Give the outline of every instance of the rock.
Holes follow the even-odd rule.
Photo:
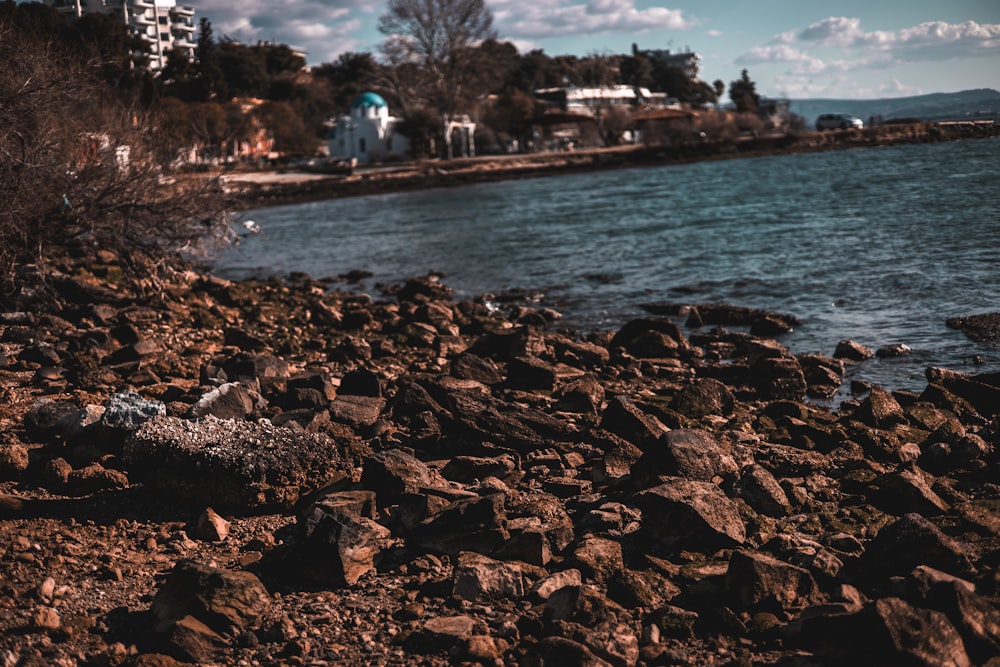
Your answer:
[[[41,606],[36,609],[31,618],[31,624],[33,628],[44,631],[53,631],[58,630],[61,626],[61,619],[59,614],[54,608],[47,606]]]
[[[879,358],[889,358],[905,356],[911,353],[912,349],[907,345],[899,343],[879,347],[875,352],[875,356]]]
[[[763,357],[750,364],[750,371],[755,387],[764,399],[775,399],[800,400],[806,395],[807,385],[802,368],[798,360],[791,356],[781,356],[777,357]]]
[[[793,645],[807,647],[826,660],[842,664],[854,663],[874,665],[878,664],[947,665],[954,667],[967,667],[972,665],[959,634],[942,612],[913,607],[901,599],[889,597],[875,601],[856,613],[821,615],[804,619],[801,625],[801,631],[793,640]]]
[[[338,395],[329,408],[331,418],[335,421],[346,424],[355,429],[373,425],[379,418],[386,405],[386,400],[380,397],[349,395]]]
[[[1000,655],[1000,610],[995,601],[976,593],[975,586],[969,582],[922,566],[909,575],[907,588],[914,591],[912,603],[918,606],[938,610],[945,613],[962,638],[963,643],[971,659],[977,664],[985,664],[990,658]]]
[[[572,549],[568,562],[572,566],[580,571],[585,578],[604,584],[610,578],[624,569],[624,562],[621,544],[616,541],[592,535],[584,535]]]
[[[594,376],[589,373],[560,387],[553,395],[558,400],[556,408],[563,411],[596,414],[600,412],[604,404],[605,392],[603,387]]]
[[[642,512],[643,517],[638,535],[656,552],[670,552],[681,549],[705,549],[730,548],[742,545],[746,540],[746,527],[735,506],[717,486],[712,483],[678,478],[669,478],[664,484],[642,492],[633,497],[635,504]]]
[[[201,540],[212,542],[220,542],[225,540],[229,533],[230,523],[211,508],[206,508],[198,518],[195,529],[195,537]]]
[[[451,364],[450,372],[452,376],[457,378],[476,381],[486,385],[498,384],[504,380],[504,376],[492,359],[480,357],[470,353],[464,353],[454,359]]]
[[[416,493],[424,489],[442,488],[448,486],[447,480],[411,454],[396,448],[376,453],[365,461],[361,479],[361,487],[375,492],[380,502],[385,505],[397,502],[402,495]]]
[[[78,413],[80,409],[76,402],[65,400],[57,400],[47,397],[43,397],[34,402],[24,417],[24,425],[30,437],[40,442],[50,442],[57,436],[61,435],[63,420],[70,416]]]
[[[150,611],[159,622],[158,629],[163,631],[182,619],[191,615],[219,635],[231,635],[256,626],[271,605],[270,596],[258,578],[249,572],[231,571],[200,564],[190,560],[181,560],[176,564],[153,599]]]
[[[555,388],[558,372],[554,366],[536,357],[515,357],[507,363],[507,386],[517,389],[528,390],[539,390],[550,391]]]
[[[939,368],[931,367],[926,370],[926,376],[929,383],[939,385],[970,403],[981,416],[989,418],[1000,413],[1000,375],[996,374],[988,375],[968,375]]]
[[[120,471],[106,468],[97,462],[80,469],[70,471],[66,478],[66,489],[69,494],[83,495],[107,490],[124,489],[130,485],[127,475]]]
[[[469,616],[463,615],[457,616],[443,616],[429,619],[424,622],[406,638],[403,645],[406,650],[418,653],[426,653],[447,652],[451,649],[467,644],[473,635],[476,621]]]
[[[327,436],[274,427],[264,422],[231,422],[208,417],[197,423],[170,417],[157,417],[143,424],[126,443],[123,457],[130,476],[185,502],[214,506],[237,512],[279,507],[290,508],[303,496],[322,486],[342,469],[344,457],[341,448]]]
[[[19,444],[6,444],[0,446],[0,481],[11,480],[17,479],[20,475],[26,471],[29,465],[29,454],[27,448]]]
[[[562,637],[552,636],[541,640],[530,649],[524,663],[526,667],[545,667],[549,665],[558,665],[562,667],[613,667],[611,663],[595,655],[586,644]]]
[[[632,476],[642,483],[651,479],[656,475],[667,475],[708,482],[724,474],[736,472],[737,467],[730,452],[708,432],[695,429],[674,429],[664,433],[654,442],[646,442],[644,455],[632,465]]]
[[[166,407],[162,402],[144,399],[137,393],[129,391],[111,395],[108,400],[100,422],[103,427],[110,429],[128,432],[133,432],[149,420],[166,414]]]
[[[722,383],[717,380],[709,378],[699,378],[676,393],[670,404],[671,409],[691,419],[698,419],[710,415],[717,415],[726,417],[732,414],[734,403],[733,393]]]
[[[906,469],[891,473],[880,479],[878,483],[879,491],[874,501],[876,505],[885,511],[899,515],[914,513],[927,517],[937,516],[946,513],[950,508],[948,503],[932,490],[933,478],[915,466],[910,469]]]
[[[845,359],[849,361],[858,362],[872,358],[875,354],[870,348],[854,341],[848,340],[841,340],[838,344],[833,358],[840,359]]]
[[[631,400],[624,396],[616,396],[608,401],[608,405],[602,416],[600,428],[616,435],[642,449],[646,443],[655,442],[662,434],[667,432],[668,428],[655,417],[645,412]]]
[[[970,339],[977,342],[986,343],[1000,341],[1000,313],[989,313],[960,317],[948,318],[945,323],[950,328],[961,330]]]
[[[210,415],[219,419],[243,419],[254,411],[262,401],[260,396],[238,383],[232,382],[220,385],[205,394],[190,408],[189,415],[193,418],[198,419]]]
[[[748,551],[736,551],[730,559],[726,577],[726,586],[742,606],[756,609],[769,610],[779,613],[792,609],[799,609],[819,602],[821,598],[819,589],[809,570],[789,564],[767,555]]]
[[[611,599],[626,608],[641,607],[645,609],[656,609],[664,606],[667,602],[681,593],[681,589],[668,578],[653,570],[634,570],[625,568],[618,571],[607,581],[608,595]]]
[[[803,370],[807,386],[807,394],[816,397],[831,397],[842,387],[845,370],[844,362],[840,359],[831,358],[815,354],[796,355]]]
[[[504,505],[503,496],[497,494],[488,496],[452,502],[441,512],[425,520],[413,529],[409,539],[414,545],[439,553],[453,555],[465,550],[474,551],[484,554],[491,552],[510,537],[506,526],[507,520]]]
[[[959,577],[974,574],[975,569],[969,559],[965,548],[924,517],[911,513],[882,528],[868,546],[863,558],[862,563],[868,573],[879,574],[883,576],[904,575],[921,565],[929,566]]]
[[[506,600],[517,601],[525,594],[525,584],[521,569],[515,565],[502,562],[474,552],[460,552],[453,572],[453,594],[465,600],[480,602]]]
[[[349,503],[337,502],[338,498],[334,495],[318,502],[305,511],[298,524],[298,541],[295,552],[297,561],[302,563],[299,573],[308,580],[325,585],[336,586],[353,585],[364,575],[374,568],[376,558],[384,547],[388,545],[391,532],[371,519],[356,514],[356,510]]]
[[[902,408],[892,395],[881,387],[875,386],[868,397],[855,409],[851,416],[865,424],[874,428],[887,429],[899,424],[905,424],[907,421]]]
[[[222,636],[196,617],[188,615],[174,621],[164,632],[170,650],[187,662],[199,664],[209,664],[214,663],[224,656],[226,650],[229,646],[229,642]]]
[[[638,358],[671,358],[688,349],[688,343],[679,327],[667,319],[652,318],[633,320],[627,323],[617,332],[608,345],[609,350],[620,346],[629,354]]]
[[[581,586],[566,586],[552,592],[545,605],[543,616],[547,622],[566,621],[576,623],[591,628],[604,624],[617,624],[621,618],[627,614],[626,610],[605,596],[597,586],[585,584]]]
[[[765,468],[757,464],[751,464],[742,470],[740,476],[738,484],[739,494],[754,510],[762,514],[773,517],[780,517],[788,515],[792,510],[792,506],[784,490],[776,478]]]
[[[555,572],[538,580],[531,588],[528,593],[531,599],[538,601],[547,601],[553,593],[565,587],[580,587],[582,584],[582,575],[580,571],[574,568],[570,568]]]

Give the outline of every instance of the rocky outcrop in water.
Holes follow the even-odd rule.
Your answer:
[[[551,314],[520,306],[501,312],[475,301],[459,302],[433,277],[411,280],[380,301],[304,277],[239,284],[190,273],[158,298],[139,301],[115,291],[112,265],[54,280],[59,302],[43,311],[25,295],[0,315],[2,402],[0,419],[0,654],[5,665],[374,664],[672,665],[677,664],[993,664],[1000,651],[1000,453],[1000,383],[994,374],[971,375],[930,367],[922,393],[871,388],[831,411],[807,400],[840,391],[846,364],[865,363],[874,353],[858,342],[831,342],[831,355],[793,355],[775,339],[795,318],[732,307],[656,314],[587,336],[550,328]],[[725,322],[751,330],[743,333],[701,325]]]

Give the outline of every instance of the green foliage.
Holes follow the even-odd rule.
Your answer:
[[[742,69],[741,78],[731,82],[729,86],[729,97],[739,112],[754,112],[758,109],[760,102],[760,97],[757,93],[755,87],[755,83],[749,78],[747,69]]]

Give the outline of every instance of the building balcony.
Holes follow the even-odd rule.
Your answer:
[[[174,34],[172,44],[172,48],[176,50],[188,50],[196,48],[196,44],[190,40],[185,38],[185,37]]]
[[[173,15],[189,17],[193,17],[195,13],[194,8],[189,6],[179,6],[170,8],[169,13]]]
[[[147,9],[153,9],[155,6],[152,0],[128,0],[127,4],[129,7],[143,11]]]
[[[185,23],[175,22],[171,22],[171,30],[175,33],[193,34],[197,30],[193,25],[189,25]]]

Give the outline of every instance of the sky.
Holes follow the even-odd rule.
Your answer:
[[[710,82],[720,79],[728,86],[746,68],[759,93],[767,97],[869,99],[983,88],[1000,89],[1000,0],[840,0],[833,2],[801,0],[487,0],[499,38],[513,43],[523,52],[541,48],[548,55],[630,54],[633,42],[643,49],[691,50],[701,55],[701,79]],[[378,17],[386,11],[386,0],[240,0],[177,0],[196,9],[196,19],[209,18],[216,38],[225,35],[245,43],[269,41],[307,49],[309,65],[331,62],[344,52],[370,52],[377,56],[384,37],[377,30]]]

